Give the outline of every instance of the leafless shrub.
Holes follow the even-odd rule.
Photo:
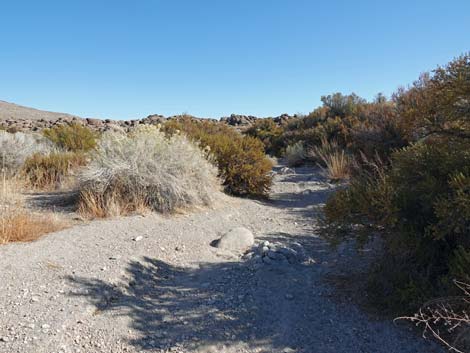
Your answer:
[[[425,337],[428,332],[451,351],[459,353],[464,353],[469,351],[470,347],[470,284],[455,281],[456,286],[461,289],[464,295],[447,298],[442,298],[430,301],[423,305],[415,315],[411,317],[400,317],[394,320],[408,320],[414,323],[418,326],[424,326],[423,336]]]

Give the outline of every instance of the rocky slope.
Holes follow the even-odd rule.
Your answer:
[[[162,115],[154,114],[142,119],[126,120],[99,119],[93,118],[83,118],[68,114],[44,111],[26,107],[2,101],[0,101],[0,126],[12,132],[21,131],[36,131],[62,124],[77,123],[86,125],[94,130],[103,131],[121,129],[127,129],[142,124],[158,124],[170,119],[178,119],[182,116],[176,116],[166,117]],[[215,119],[241,130],[250,127],[259,117],[233,114],[228,117],[222,117],[219,119]],[[294,117],[287,114],[282,115],[274,118],[275,122],[282,124]],[[192,117],[193,119],[198,120],[203,118]]]

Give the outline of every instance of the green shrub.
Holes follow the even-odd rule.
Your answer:
[[[384,300],[381,304],[393,309],[415,307],[432,296],[445,293],[452,288],[449,284],[453,276],[461,276],[470,273],[470,263],[465,255],[470,247],[470,147],[469,143],[453,142],[435,142],[431,143],[420,143],[392,154],[392,165],[386,169],[375,172],[363,172],[355,177],[348,188],[340,191],[329,200],[325,208],[325,214],[330,226],[337,231],[354,231],[365,239],[372,234],[380,234],[387,252],[371,277],[371,291]]]
[[[79,167],[86,165],[86,158],[83,153],[67,152],[55,152],[45,155],[37,153],[27,158],[24,164],[21,172],[28,185],[34,188],[43,189],[47,189],[56,188],[60,186],[70,174],[71,172]]]
[[[80,151],[85,152],[94,149],[96,146],[96,141],[97,135],[93,131],[86,127],[77,123],[73,123],[68,125],[59,125],[49,129],[45,129],[43,132],[44,136],[46,137],[59,147],[68,151],[75,152]]]
[[[281,137],[283,132],[283,128],[274,122],[273,118],[257,119],[253,125],[248,128],[244,133],[249,136],[257,138],[263,142],[266,153],[275,156],[280,157],[286,146],[283,141]]]
[[[345,235],[355,235],[361,242],[375,236],[381,237],[385,254],[379,258],[370,276],[369,291],[378,304],[394,312],[417,308],[432,297],[453,296],[454,280],[469,283],[470,263],[470,123],[469,117],[470,107],[470,55],[464,55],[430,74],[425,74],[407,90],[400,90],[393,98],[394,110],[382,113],[376,136],[381,136],[385,141],[378,144],[375,163],[366,155],[359,164],[348,187],[337,192],[327,203],[325,209],[327,235],[337,242]],[[364,143],[357,143],[353,127],[352,142],[359,146]],[[410,146],[396,150],[401,143],[405,144],[411,142]],[[391,154],[390,162],[379,157]],[[369,118],[359,124],[368,124],[374,120]],[[384,148],[388,142],[391,148]]]
[[[219,175],[227,192],[235,195],[258,196],[266,196],[272,183],[272,178],[269,174],[272,168],[272,164],[265,154],[263,143],[256,138],[249,136],[244,136],[233,129],[223,124],[217,122],[205,121],[195,121],[188,117],[184,117],[178,120],[174,119],[166,123],[163,128],[169,134],[179,131],[183,132],[192,139],[198,142],[203,149],[208,149],[217,163],[219,170]]]

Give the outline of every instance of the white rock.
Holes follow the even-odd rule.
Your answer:
[[[219,240],[216,245],[217,248],[233,251],[239,252],[244,251],[249,248],[254,244],[254,236],[252,232],[246,228],[242,227],[237,227],[224,234]]]

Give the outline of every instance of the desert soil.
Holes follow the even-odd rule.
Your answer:
[[[129,352],[419,352],[442,352],[438,346],[422,338],[406,324],[397,325],[390,320],[373,318],[358,307],[328,279],[362,263],[353,248],[345,247],[335,250],[318,236],[317,221],[320,209],[333,188],[314,169],[300,168],[293,172],[276,174],[271,200],[263,201],[223,197],[214,208],[170,216],[154,214],[83,223],[28,244],[12,244],[0,247],[0,352],[10,353]],[[238,254],[214,248],[209,244],[231,229],[241,226],[253,231],[257,243],[263,242],[302,245],[309,261],[257,263]]]

